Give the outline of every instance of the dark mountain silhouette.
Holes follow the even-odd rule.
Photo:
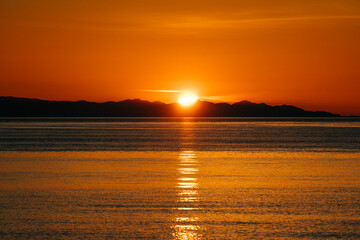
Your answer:
[[[138,99],[115,102],[106,102],[102,103],[82,101],[51,101],[27,98],[5,97],[0,97],[0,116],[3,117],[174,117],[183,116],[206,117],[335,117],[340,115],[322,111],[307,111],[297,107],[289,105],[272,106],[262,103],[258,104],[247,101],[243,101],[232,104],[224,103],[214,103],[203,101],[199,101],[191,107],[184,108],[175,103],[167,104],[160,102],[151,102]]]

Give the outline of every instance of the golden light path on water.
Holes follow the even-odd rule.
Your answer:
[[[177,168],[177,197],[178,207],[174,209],[177,213],[176,217],[173,220],[174,223],[172,227],[173,231],[173,240],[191,240],[202,239],[202,235],[200,233],[201,227],[197,224],[200,220],[197,215],[199,208],[198,206],[199,202],[199,186],[198,182],[199,164],[198,158],[195,152],[191,150],[191,144],[193,140],[193,121],[184,121],[182,125],[182,130],[181,145],[183,146],[184,150],[179,153]]]
[[[193,213],[199,209],[197,205],[199,201],[199,197],[197,177],[198,170],[198,162],[195,151],[181,151],[179,157],[179,162],[177,170],[178,172],[178,180],[177,184],[178,194],[178,200],[180,207],[176,208],[180,213],[180,217],[174,218],[173,235],[174,239],[182,240],[201,239],[201,236],[198,232],[201,227],[195,224],[200,220],[197,216],[193,216]]]

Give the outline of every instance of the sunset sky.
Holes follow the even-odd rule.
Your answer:
[[[231,102],[246,100],[271,104],[290,104],[310,110],[322,110],[349,115],[354,114],[360,115],[360,0],[257,0],[250,1],[232,0],[52,0],[0,0],[0,95],[57,100],[117,101],[129,98],[139,98],[152,101],[175,102],[182,90],[194,92],[202,99],[216,102],[220,101]]]

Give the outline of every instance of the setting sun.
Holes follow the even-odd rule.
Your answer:
[[[190,106],[197,102],[199,98],[194,94],[186,93],[188,94],[184,94],[179,97],[178,102],[180,105],[185,107]]]

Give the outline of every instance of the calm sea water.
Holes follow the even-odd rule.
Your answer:
[[[360,118],[156,118],[0,118],[0,239],[360,239]]]

